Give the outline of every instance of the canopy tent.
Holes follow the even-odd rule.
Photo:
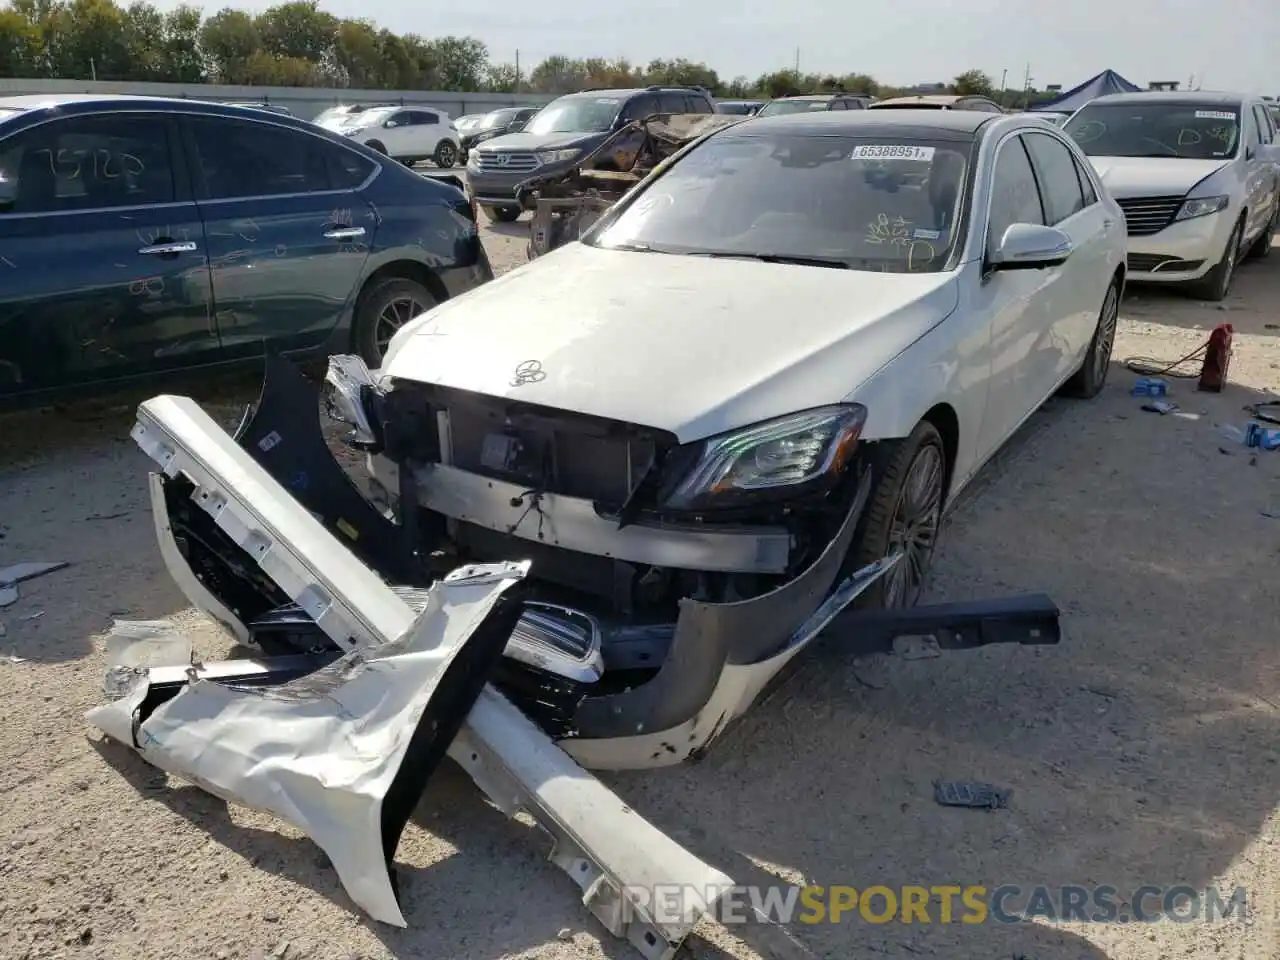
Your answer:
[[[1036,104],[1028,108],[1032,111],[1044,111],[1068,113],[1074,111],[1093,98],[1107,94],[1134,92],[1139,92],[1141,88],[1111,70],[1107,69],[1076,87],[1061,94],[1053,100]]]

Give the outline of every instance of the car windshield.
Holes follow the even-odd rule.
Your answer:
[[[587,95],[564,97],[552,102],[538,112],[525,128],[525,132],[537,135],[557,133],[596,133],[609,131],[622,106],[622,99],[618,97],[596,96]]]
[[[1087,155],[1118,157],[1167,157],[1201,160],[1229,158],[1236,153],[1239,140],[1239,111],[1237,107],[1216,105],[1157,103],[1088,104],[1074,114],[1063,127]]]
[[[759,259],[767,261],[885,272],[937,272],[945,269],[957,239],[972,142],[891,137],[812,136],[744,130],[707,139],[587,235],[584,242],[601,247],[666,253]]]
[[[476,125],[476,129],[483,130],[488,130],[507,123],[515,116],[516,110],[497,110],[485,115]]]
[[[826,100],[774,100],[763,106],[756,115],[760,117],[783,115],[811,111],[827,111],[830,102]]]

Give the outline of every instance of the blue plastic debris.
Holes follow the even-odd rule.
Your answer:
[[[1137,397],[1165,397],[1168,392],[1168,385],[1165,380],[1157,378],[1140,378],[1135,383],[1131,391],[1131,395]]]
[[[1244,440],[1245,446],[1267,450],[1280,449],[1280,428],[1267,428],[1256,422],[1250,422],[1245,429]]]

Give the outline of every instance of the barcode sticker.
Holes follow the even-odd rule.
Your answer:
[[[864,160],[903,160],[925,162],[932,161],[936,149],[931,146],[899,145],[860,145],[855,147],[851,155],[851,159]]]
[[[1200,119],[1232,120],[1236,120],[1236,114],[1228,111],[1219,111],[1199,110],[1195,112],[1195,118]]]

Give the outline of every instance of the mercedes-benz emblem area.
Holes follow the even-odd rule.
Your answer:
[[[510,384],[513,388],[540,382],[546,379],[546,375],[539,360],[528,360],[520,363],[516,368]]]

